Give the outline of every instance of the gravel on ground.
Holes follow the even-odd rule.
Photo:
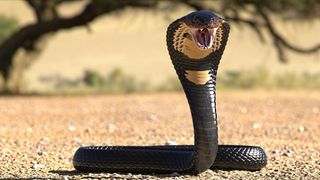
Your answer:
[[[168,179],[320,179],[320,92],[312,91],[256,91],[219,91],[217,100],[219,121],[219,144],[230,144],[257,145],[264,148],[268,156],[268,165],[260,171],[255,172],[245,171],[235,171],[209,170],[197,176],[184,175],[176,173],[163,175],[157,174],[143,175],[139,174],[95,173],[82,173],[75,171],[72,165],[72,157],[78,147],[86,145],[148,145],[171,144],[193,144],[193,135],[191,119],[186,99],[183,93],[155,93],[123,95],[75,96],[36,96],[32,97],[24,96],[0,97],[0,179],[9,178],[13,179],[24,178],[36,179],[40,178],[49,179]]]

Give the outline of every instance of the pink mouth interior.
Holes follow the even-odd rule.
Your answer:
[[[199,29],[196,28],[191,30],[191,33],[198,47],[203,49],[207,49],[212,47],[213,42],[214,30],[210,30],[206,28],[200,29]]]

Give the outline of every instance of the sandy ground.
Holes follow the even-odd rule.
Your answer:
[[[193,144],[193,135],[189,112],[185,97],[182,93],[141,94],[123,95],[60,97],[0,97],[0,178],[44,178],[69,179],[92,178],[112,178],[116,179],[125,178],[129,179],[158,178],[177,179],[181,178],[194,179],[320,179],[320,96],[320,92],[295,91],[285,92],[273,91],[269,92],[263,91],[228,91],[218,93],[219,131],[219,144],[242,144],[263,146],[267,153],[269,162],[267,167],[258,172],[209,170],[197,176],[173,174],[169,175],[109,174],[84,174],[75,171],[72,166],[72,156],[77,148],[84,145],[149,145],[164,144],[168,141],[174,141],[179,144]]]

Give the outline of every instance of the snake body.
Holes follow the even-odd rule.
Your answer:
[[[217,169],[259,170],[265,166],[267,162],[266,154],[261,147],[251,146],[229,145],[218,145],[217,113],[216,110],[216,77],[219,63],[228,39],[229,30],[229,26],[227,22],[213,13],[208,11],[197,11],[178,19],[169,25],[167,32],[167,47],[174,67],[182,85],[190,108],[193,123],[194,133],[194,145],[162,146],[92,146],[79,148],[74,155],[73,162],[75,168],[80,171],[91,172],[106,172],[167,173],[176,172],[194,174],[200,173],[210,168]]]

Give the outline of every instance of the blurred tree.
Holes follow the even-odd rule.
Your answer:
[[[57,8],[62,4],[67,2],[71,3],[76,0],[24,0],[35,14],[37,21],[36,23],[24,26],[10,36],[0,44],[0,71],[4,80],[4,93],[18,93],[21,91],[22,77],[24,71],[37,57],[45,47],[47,40],[54,35],[54,32],[64,29],[69,29],[79,26],[85,26],[98,17],[112,12],[122,10],[127,7],[154,8],[161,2],[169,3],[172,10],[183,4],[198,10],[204,9],[213,11],[225,17],[228,21],[239,25],[243,24],[253,29],[260,38],[263,43],[266,38],[271,38],[278,53],[280,61],[286,62],[285,50],[289,50],[301,53],[311,53],[316,52],[320,49],[320,45],[308,48],[299,47],[288,41],[275,27],[272,17],[279,16],[285,19],[308,20],[316,18],[320,18],[320,4],[318,0],[279,0],[275,1],[265,0],[178,0],[123,0],[119,1],[113,0],[87,0],[85,6],[81,12],[71,17],[66,18],[59,15]],[[267,33],[267,36],[263,33],[264,29]]]

